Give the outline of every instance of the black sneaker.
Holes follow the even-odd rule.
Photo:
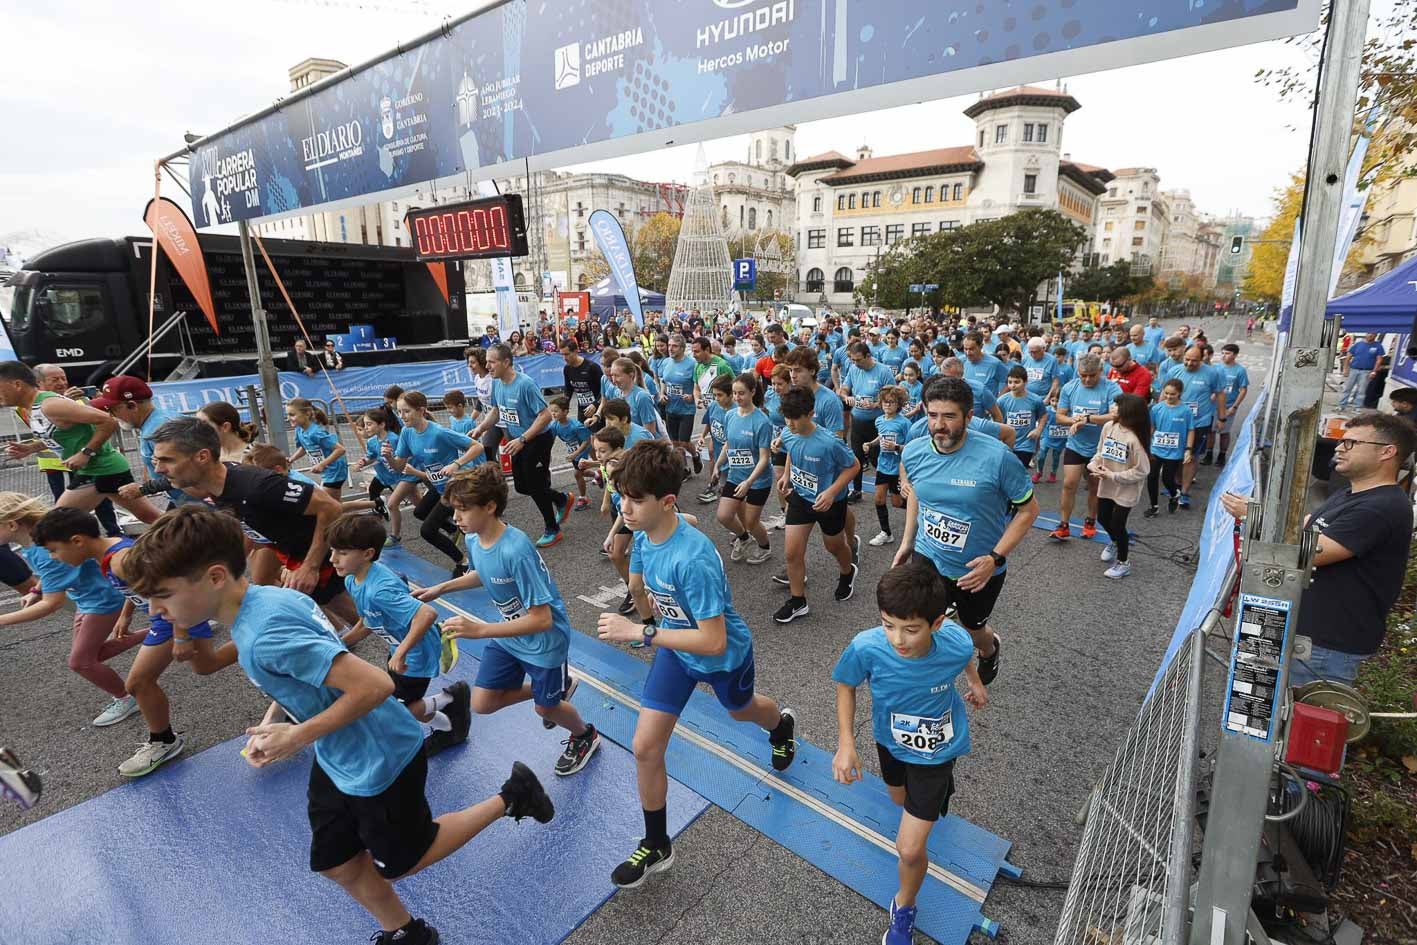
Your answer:
[[[444,711],[452,725],[451,734],[456,745],[466,741],[470,730],[471,718],[470,700],[471,692],[468,682],[460,681],[444,689],[453,699]]]
[[[1168,498],[1168,513],[1174,514],[1177,510],[1179,502],[1178,496],[1173,495]]]
[[[554,816],[554,806],[534,773],[529,767],[518,761],[513,764],[511,775],[504,783],[499,793],[507,808],[506,815],[518,821],[529,816],[540,823],[549,823]]]
[[[668,842],[661,848],[657,849],[649,847],[646,840],[641,840],[639,847],[632,853],[628,859],[615,868],[611,877],[613,884],[620,888],[636,888],[643,884],[648,875],[668,869],[673,864],[673,854],[672,845]]]
[[[994,637],[995,647],[994,653],[987,657],[980,655],[978,659],[978,670],[981,682],[986,686],[992,683],[998,674],[1000,661],[1001,643],[996,633]]]
[[[432,730],[426,737],[424,744],[426,756],[431,757],[446,749],[453,747],[458,744],[451,731]]]
[[[456,579],[466,574],[469,569],[466,560],[459,562],[453,566],[450,572],[450,579]]]
[[[859,569],[854,563],[850,573],[846,575],[840,575],[837,586],[834,593],[835,599],[839,602],[844,602],[850,600],[854,593],[854,583]]]
[[[554,768],[555,774],[559,776],[571,775],[583,769],[600,744],[600,737],[595,727],[588,724],[586,732],[580,736],[570,736],[564,742],[565,747]]]
[[[386,521],[390,520],[389,510],[381,494],[373,498],[374,509],[377,514]]]
[[[801,597],[790,597],[773,615],[774,621],[780,624],[787,624],[798,618],[806,615],[810,612],[806,599]]]
[[[1157,506],[1150,506],[1143,512],[1144,518],[1150,519],[1157,517],[1159,511]]]
[[[790,580],[786,571],[775,573],[772,577],[772,581],[777,584],[784,586],[790,586]]]
[[[627,591],[624,598],[617,608],[618,613],[622,615],[628,615],[636,610],[636,604],[632,593]]]
[[[1226,453],[1220,452],[1216,455],[1215,464],[1218,467],[1223,467],[1226,465],[1227,459]]]
[[[861,501],[863,494],[861,490],[853,489],[848,492],[846,500],[849,504],[856,504]]]
[[[703,466],[702,459],[697,449],[693,453],[692,460],[694,476],[702,473]]]
[[[579,683],[579,679],[573,676],[562,695],[562,702],[568,702],[578,687]],[[548,719],[543,719],[543,728],[548,731],[556,728],[556,723]]]
[[[1199,465],[1204,466],[1212,466],[1214,461],[1212,454],[1207,453],[1207,454],[1201,457],[1199,461]]]
[[[370,938],[375,945],[439,945],[440,937],[436,929],[428,925],[421,919],[413,919],[408,926],[392,932],[381,930]]]
[[[792,763],[795,758],[796,747],[795,734],[795,714],[792,709],[788,708],[782,710],[778,726],[769,733],[769,740],[772,747],[772,766],[777,772],[785,771]]]

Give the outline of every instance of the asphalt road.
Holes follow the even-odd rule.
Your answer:
[[[973,753],[959,763],[953,812],[1015,843],[1011,858],[1033,882],[1067,879],[1080,833],[1072,818],[1134,716],[1174,628],[1194,571],[1194,546],[1214,470],[1203,468],[1192,496],[1198,511],[1132,521],[1139,538],[1130,579],[1105,580],[1097,543],[1053,544],[1036,528],[1014,555],[994,620],[1005,649],[988,708],[973,715]],[[882,910],[720,810],[712,808],[679,839],[674,868],[640,889],[616,895],[571,935],[570,945],[658,942],[667,945],[878,942],[886,924]],[[30,813],[0,805],[0,835],[121,784],[115,769],[143,736],[140,721],[100,730],[87,725],[107,699],[64,667],[71,616],[66,612],[42,622],[4,630],[0,644],[0,742],[14,748],[45,777],[45,801]],[[701,514],[728,567],[737,607],[753,629],[759,687],[799,712],[798,736],[830,750],[836,743],[832,665],[853,634],[878,623],[873,588],[895,551],[863,544],[876,530],[872,508],[856,506],[863,543],[856,596],[842,605],[829,598],[834,570],[818,543],[808,552],[810,615],[784,627],[770,621],[786,592],[769,580],[781,558],[757,566],[729,562],[726,534],[712,522],[712,508],[689,501],[687,510]],[[200,678],[180,667],[163,677],[174,707],[174,722],[192,754],[237,734],[259,717],[266,704],[238,671]],[[568,519],[568,540],[544,553],[578,631],[592,633],[598,613],[614,606],[622,590],[610,564],[596,552],[608,524],[583,511]],[[1052,942],[1063,892],[999,884],[984,905],[985,914],[1002,925],[999,941],[1016,945]],[[535,536],[540,521],[529,501],[513,498],[508,520]],[[1240,342],[1254,384],[1261,384],[1270,346]],[[407,547],[440,564],[444,560],[406,525]],[[1218,346],[1232,328],[1243,337],[1243,324],[1218,320],[1207,333]],[[1059,485],[1037,487],[1043,511],[1056,513]],[[875,767],[867,732],[858,732],[863,763]],[[381,646],[371,637],[358,650],[375,659]],[[629,853],[638,837],[607,838]],[[869,730],[867,705],[861,706],[858,730]],[[122,673],[132,660],[126,655],[112,662]],[[892,518],[899,535],[901,511]]]

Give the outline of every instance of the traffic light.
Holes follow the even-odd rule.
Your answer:
[[[1230,254],[1233,256],[1239,256],[1242,252],[1244,241],[1244,237],[1238,235],[1233,237],[1230,249]]]

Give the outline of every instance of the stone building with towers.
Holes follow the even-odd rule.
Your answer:
[[[799,301],[846,306],[853,304],[855,289],[873,261],[896,242],[1032,208],[1054,209],[1093,233],[1099,200],[1113,176],[1104,168],[1075,161],[1064,148],[1065,121],[1082,106],[1065,90],[1023,86],[983,96],[963,111],[976,125],[969,143],[912,153],[878,157],[864,144],[852,158],[835,151],[794,158],[785,173],[795,181],[795,227]],[[1078,257],[1092,251],[1090,239]]]
[[[752,240],[766,231],[779,231],[791,234],[795,228],[794,180],[788,172],[795,158],[795,126],[788,125],[751,134],[745,160],[714,163],[708,167],[708,178],[714,189],[722,230],[732,240]]]

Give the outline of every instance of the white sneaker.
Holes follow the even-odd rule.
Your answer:
[[[1115,561],[1117,552],[1116,545],[1112,543],[1108,543],[1101,552],[1100,560],[1105,563]]]
[[[893,543],[895,537],[890,533],[881,530],[878,534],[869,541],[870,546],[879,547]]]
[[[764,522],[763,525],[765,529],[772,530],[779,530],[785,528],[786,520],[785,515],[779,514]]]
[[[118,768],[118,772],[125,777],[140,777],[151,772],[164,763],[180,754],[184,746],[184,738],[179,734],[173,743],[147,741],[141,744],[133,756],[121,763]]]
[[[135,698],[130,695],[119,699],[115,699],[91,723],[96,727],[106,727],[125,720],[139,711],[138,705]]]
[[[1130,575],[1131,571],[1131,566],[1129,562],[1119,562],[1113,563],[1113,566],[1104,572],[1104,576],[1111,579],[1120,579]]]
[[[760,564],[770,559],[773,553],[771,546],[767,547],[762,547],[754,543],[750,547],[746,559],[747,563],[752,564]]]

